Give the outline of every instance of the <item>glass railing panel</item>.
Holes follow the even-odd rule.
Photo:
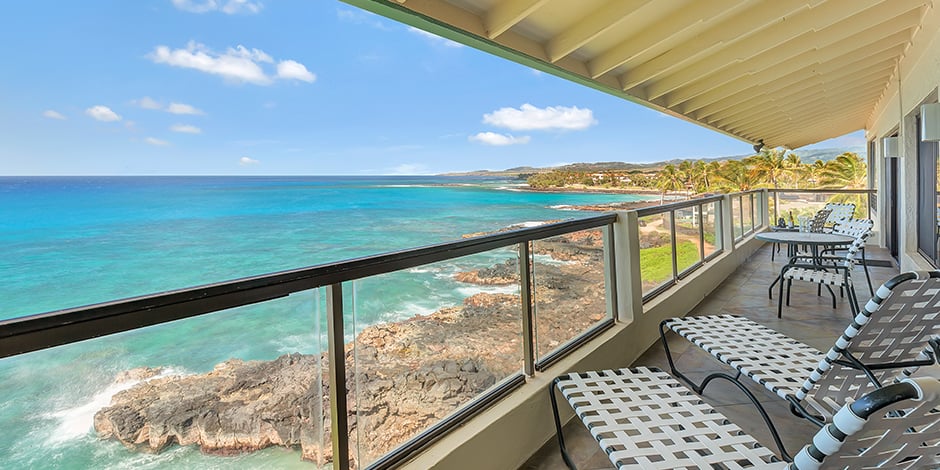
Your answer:
[[[755,212],[754,201],[753,199],[755,194],[751,193],[742,195],[741,199],[742,209],[742,228],[744,235],[752,232],[755,226],[754,220]]]
[[[605,274],[604,237],[602,228],[575,232],[532,242],[532,275],[535,327],[535,358],[542,359],[601,322],[611,317],[611,312],[607,312]]]
[[[357,280],[351,283],[353,320],[350,325],[347,348],[355,359],[347,371],[349,385],[350,447],[354,456],[353,467],[363,468],[422,433],[508,377],[519,373],[523,367],[522,326],[518,256],[514,246]]]
[[[743,237],[744,232],[743,225],[742,209],[741,194],[730,196],[731,202],[732,222],[732,226],[734,237],[733,237],[736,241]]]
[[[719,222],[721,203],[717,201],[701,206],[702,215],[704,243],[703,246],[704,250],[704,254],[706,258],[716,253],[722,249],[722,241],[720,235],[720,229]]]
[[[308,468],[330,464],[329,412],[324,409],[325,375],[328,370],[324,315],[318,291],[304,291],[283,298],[1,359],[0,367],[0,426],[3,430],[0,449],[4,468]]]
[[[698,213],[701,206],[693,206],[675,210],[676,259],[678,272],[681,273],[698,264],[703,260],[702,253],[702,235]]]
[[[640,255],[640,267],[643,295],[645,296],[674,281],[673,261],[674,253],[672,248],[670,211],[638,218],[638,223]]]

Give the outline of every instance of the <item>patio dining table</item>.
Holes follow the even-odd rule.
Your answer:
[[[842,246],[851,244],[855,240],[852,236],[832,233],[787,231],[773,231],[771,232],[764,232],[756,234],[756,238],[763,241],[774,243],[784,243],[791,247],[801,246],[806,246],[810,248],[814,264],[822,268],[823,266],[819,258],[819,247]],[[769,287],[770,290],[780,279],[779,275]],[[794,252],[788,249],[788,253]]]

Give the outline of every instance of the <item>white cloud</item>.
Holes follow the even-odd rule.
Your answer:
[[[259,161],[246,156],[239,158],[239,165],[243,166],[247,166],[259,164],[260,163]]]
[[[530,142],[531,138],[528,136],[515,137],[511,135],[507,135],[491,132],[481,132],[477,134],[469,136],[467,140],[493,146],[503,146],[519,144],[526,144]]]
[[[408,31],[418,35],[428,40],[433,44],[447,47],[456,48],[465,47],[461,44],[456,42],[417,28],[408,26]]]
[[[512,130],[583,130],[597,123],[593,116],[593,112],[589,109],[585,108],[558,106],[554,107],[538,108],[527,103],[522,105],[519,109],[511,108],[501,108],[491,113],[484,114],[483,123]]]
[[[204,115],[205,113],[201,110],[190,105],[181,103],[172,102],[167,106],[165,110],[170,113],[174,114],[183,115]]]
[[[258,14],[262,9],[264,4],[260,1],[240,0],[231,0],[227,1],[215,0],[172,0],[173,5],[178,9],[193,13],[206,13],[216,11],[221,11],[227,14],[237,14],[241,13],[250,14]]]
[[[165,45],[157,46],[147,57],[156,63],[161,63],[177,67],[194,69],[207,73],[220,76],[229,81],[240,83],[250,83],[258,85],[270,85],[276,78],[312,82],[316,77],[301,64],[292,60],[282,60],[277,67],[277,75],[271,76],[267,74],[261,64],[274,64],[274,58],[259,49],[249,49],[240,45],[228,49],[223,53],[217,53],[202,44],[190,40],[185,49],[171,49]],[[282,66],[288,75],[281,75]]]
[[[120,121],[122,118],[108,107],[101,105],[97,105],[85,110],[85,114],[99,121],[107,122]]]
[[[175,124],[170,127],[170,131],[181,133],[196,134],[200,134],[203,132],[200,128],[190,125],[179,124]]]
[[[132,100],[131,103],[144,109],[152,109],[154,110],[162,108],[162,105],[158,102],[149,97],[146,96],[138,100]]]
[[[166,146],[171,145],[167,141],[159,139],[152,137],[148,137],[144,139],[145,143],[155,146]]]
[[[151,110],[161,110],[169,113],[181,115],[204,115],[205,112],[191,105],[182,103],[172,102],[168,105],[164,107],[163,104],[149,97],[146,96],[140,99],[131,101],[132,104],[141,108]]]
[[[303,81],[309,83],[313,83],[316,79],[316,75],[310,72],[304,65],[292,60],[285,60],[278,63],[277,68],[277,77],[283,79],[293,79]]]
[[[47,110],[42,113],[42,116],[51,119],[60,120],[64,120],[68,119],[65,116],[58,112],[54,110]]]

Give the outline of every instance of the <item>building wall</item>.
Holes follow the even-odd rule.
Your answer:
[[[899,258],[901,271],[934,269],[928,261],[917,252],[916,225],[917,205],[916,117],[923,102],[937,102],[937,90],[940,85],[940,13],[935,6],[927,9],[921,28],[916,32],[913,42],[905,52],[893,81],[876,107],[867,125],[866,138],[877,142],[878,169],[879,175],[885,175],[885,165],[882,152],[881,139],[900,131],[900,143],[898,219],[900,237]],[[887,201],[885,178],[879,178],[878,213],[884,214]],[[898,82],[900,82],[900,95],[898,91]]]

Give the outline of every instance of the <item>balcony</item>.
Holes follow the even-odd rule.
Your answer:
[[[189,447],[183,452],[235,453],[244,448],[274,446],[301,448],[304,459],[339,468],[517,467],[552,437],[546,390],[550,379],[564,371],[623,366],[631,362],[658,364],[657,325],[662,318],[683,314],[728,312],[751,316],[815,345],[830,338],[848,321],[847,311],[829,309],[827,299],[793,292],[796,306],[788,308],[783,321],[772,320],[775,304],[766,298],[766,287],[780,269],[752,235],[767,225],[770,193],[763,190],[697,199],[656,207],[507,231],[450,243],[146,296],[0,322],[0,364],[22,373],[38,362],[48,365],[36,377],[56,387],[55,371],[70,368],[87,371],[90,381],[116,371],[96,370],[100,358],[117,353],[134,357],[135,344],[173,337],[175,346],[159,357],[126,364],[146,385],[122,398],[147,404],[126,416],[127,406],[96,420],[98,433],[142,450],[163,451],[178,443]],[[382,293],[428,274],[449,276],[483,291],[460,304],[409,320],[396,318],[397,306],[383,304]],[[153,396],[167,396],[155,415],[170,411],[193,394],[173,394],[186,387],[222,408],[210,411],[237,424],[245,416],[258,422],[257,434],[235,432],[216,439],[188,428],[206,414],[155,423],[148,420]],[[181,374],[159,368],[182,355],[201,358],[202,370]],[[238,457],[246,466],[290,459],[266,450]],[[208,330],[226,347],[218,350],[187,338],[195,328]],[[294,415],[269,417],[275,404],[299,401],[306,404]],[[715,364],[686,350],[680,361],[703,372]],[[281,345],[276,354],[258,344],[261,337],[274,337]],[[531,465],[551,465],[553,452],[547,447]],[[873,268],[876,282],[891,277],[891,268]],[[111,441],[98,442],[116,455],[125,451]],[[387,315],[377,322],[360,322],[367,312],[374,319],[378,311]],[[141,428],[121,427],[140,418],[149,424]],[[729,393],[722,403],[736,407],[736,395]],[[300,463],[300,453],[289,453],[293,463]],[[113,384],[113,390],[131,387],[124,382]],[[203,393],[210,384],[217,395]],[[466,456],[486,451],[474,461]]]
[[[846,301],[837,302],[837,308],[833,310],[827,293],[817,297],[814,285],[794,282],[790,307],[784,307],[782,320],[776,318],[776,290],[773,300],[768,299],[767,288],[787,260],[777,255],[771,262],[771,245],[764,245],[691,311],[690,315],[732,314],[744,316],[821,350],[827,350],[850,322],[851,314]],[[772,438],[752,405],[738,389],[724,382],[710,384],[704,399],[770,449],[775,449]],[[780,430],[787,450],[796,453],[818,429],[814,425],[791,414],[780,398],[746,380],[747,387],[758,397]],[[585,470],[614,468],[579,420],[572,420],[564,428],[570,454],[580,469]],[[713,372],[728,371],[712,357],[686,340],[673,336],[670,346],[676,356],[678,369],[692,371],[689,377],[698,380]],[[557,444],[554,440],[547,444],[522,467],[526,469],[567,469],[559,453]],[[897,267],[879,261],[890,259],[887,250],[869,247],[870,258],[876,260],[876,266],[870,266],[872,282],[877,286],[898,273]],[[661,344],[653,345],[631,365],[654,366],[669,371]],[[854,276],[860,299],[868,299],[862,268],[857,266]]]

